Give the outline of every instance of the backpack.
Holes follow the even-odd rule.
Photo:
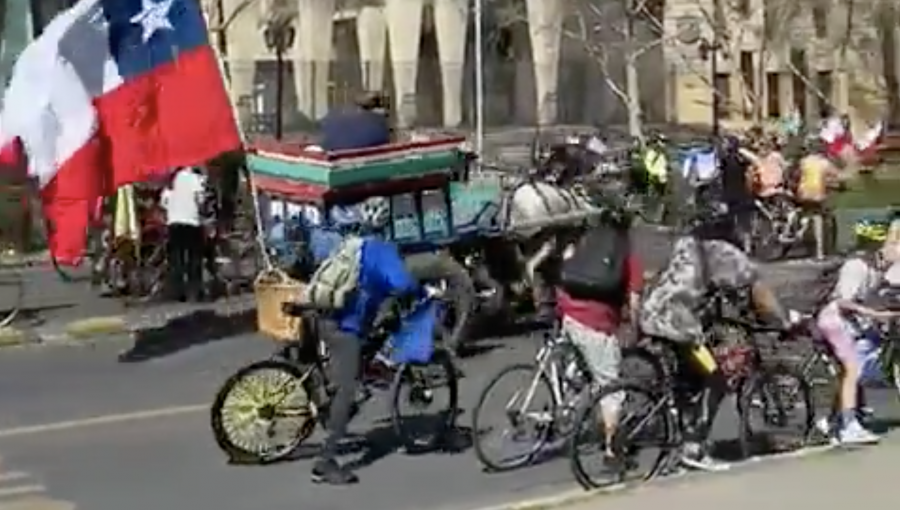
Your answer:
[[[302,303],[319,309],[332,310],[340,310],[345,306],[349,298],[356,289],[360,280],[361,254],[364,240],[356,236],[349,236],[344,239],[333,253],[326,258],[313,274],[303,294]]]
[[[627,233],[610,224],[601,224],[591,229],[579,240],[570,256],[563,258],[560,274],[560,287],[574,299],[595,301],[616,305],[624,303],[627,284],[627,260],[630,249],[630,242]]]

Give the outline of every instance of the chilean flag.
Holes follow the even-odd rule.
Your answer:
[[[120,185],[147,180],[171,172],[174,168],[201,163],[223,152],[240,147],[241,141],[215,53],[208,42],[205,21],[196,0],[80,0],[75,6],[53,19],[41,36],[24,50],[14,67],[0,117],[0,158],[7,159],[20,142],[28,161],[28,173],[39,182],[49,234],[50,249],[60,263],[79,264],[86,242],[86,232],[91,209],[99,198],[111,195]]]

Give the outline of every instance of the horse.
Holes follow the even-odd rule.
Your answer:
[[[552,314],[553,288],[558,278],[558,267],[562,250],[582,232],[588,218],[600,210],[579,186],[564,187],[555,182],[544,181],[539,174],[533,172],[528,175],[507,176],[498,198],[497,218],[503,234],[496,238],[486,240],[483,246],[485,266],[490,279],[503,285],[506,291],[521,296],[526,289],[531,289],[533,303],[542,315]]]

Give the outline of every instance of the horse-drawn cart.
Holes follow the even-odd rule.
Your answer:
[[[410,270],[421,281],[446,287],[448,302],[445,323],[449,330],[445,337],[451,346],[458,347],[476,310],[480,313],[494,313],[511,301],[509,292],[520,294],[527,285],[521,285],[528,248],[522,249],[522,241],[555,224],[580,221],[592,211],[576,205],[584,203],[570,194],[558,200],[552,196],[550,202],[565,202],[566,206],[547,205],[548,215],[523,214],[513,198],[521,188],[505,181],[519,181],[530,186],[554,187],[496,173],[469,175],[467,154],[461,149],[463,138],[443,138],[328,154],[315,147],[272,142],[256,144],[248,150],[247,165],[261,200],[261,222],[266,229],[267,252],[277,255],[303,279],[336,247],[344,234],[352,229],[358,218],[356,205],[370,196],[383,196],[389,199],[391,218],[388,235],[400,248]],[[569,193],[552,188],[552,194]]]

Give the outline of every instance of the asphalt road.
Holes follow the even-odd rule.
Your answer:
[[[139,364],[118,364],[115,355],[127,344],[114,342],[91,349],[64,349],[5,351],[0,359],[0,504],[27,497],[63,501],[94,510],[181,508],[208,510],[230,508],[332,510],[363,507],[373,510],[417,510],[423,508],[477,508],[572,488],[572,479],[565,461],[556,458],[538,466],[504,474],[483,474],[470,450],[457,453],[410,456],[394,452],[360,469],[361,483],[355,487],[337,488],[313,485],[309,480],[310,459],[263,467],[230,466],[214,444],[209,427],[207,407],[221,382],[240,365],[269,355],[273,345],[253,334],[225,339]],[[508,363],[532,357],[536,342],[524,336],[483,342],[491,350],[465,362],[461,392],[462,424],[469,423],[472,404],[488,377]],[[382,399],[371,402],[354,422],[353,431],[363,435],[386,416],[387,405]],[[733,407],[724,406],[713,435],[722,441],[736,437]],[[900,415],[892,397],[881,394],[872,400],[876,407],[894,417]],[[315,444],[322,439],[319,432],[309,442]],[[359,458],[361,453],[350,453],[345,459]]]

